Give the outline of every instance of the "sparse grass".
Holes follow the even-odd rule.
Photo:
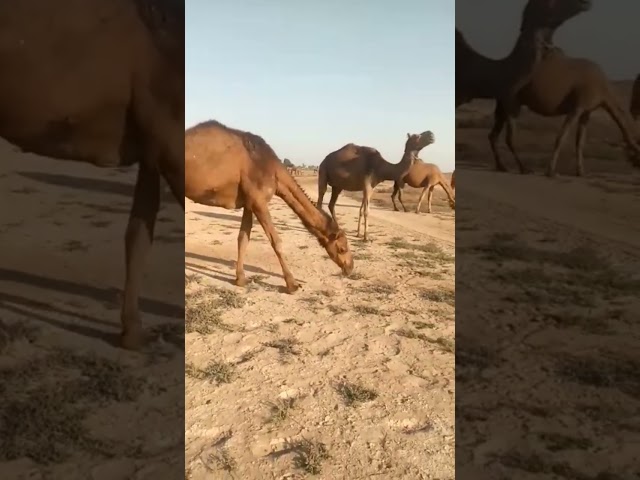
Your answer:
[[[24,340],[31,342],[35,341],[39,333],[39,329],[23,322],[14,322],[10,323],[0,319],[0,353],[1,353],[12,344]]]
[[[358,281],[364,279],[365,277],[362,273],[355,271],[348,276],[349,279]]]
[[[296,356],[300,354],[299,347],[300,347],[300,343],[297,339],[293,338],[282,338],[276,340],[270,341],[263,344],[264,346],[278,350],[280,354],[285,355],[292,355]]]
[[[381,296],[389,296],[396,293],[397,289],[395,286],[383,283],[375,283],[377,284],[372,284],[360,286],[355,290],[361,293],[366,293]]]
[[[317,475],[321,473],[322,469],[322,463],[329,458],[329,454],[328,449],[324,443],[320,442],[316,442],[304,439],[290,446],[291,449],[296,452],[296,456],[294,458],[294,463],[295,467],[300,469],[311,475]]]
[[[451,306],[455,306],[455,291],[442,288],[434,289],[423,290],[421,293],[421,298],[428,301],[440,303],[444,303]]]
[[[377,398],[378,394],[376,391],[357,384],[345,381],[340,381],[333,386],[336,392],[340,395],[347,406],[353,406],[360,403],[371,401]]]
[[[190,377],[200,380],[204,380],[219,384],[231,383],[236,375],[236,370],[234,365],[230,363],[217,361],[212,361],[205,367],[201,369],[189,364],[185,364],[185,374]]]
[[[402,328],[395,331],[396,335],[406,338],[422,340],[422,341],[439,346],[441,350],[451,353],[455,353],[455,342],[442,336],[434,338],[428,336],[420,332],[416,332],[413,330],[405,328]]]
[[[270,409],[269,412],[269,416],[266,422],[276,424],[280,424],[285,421],[288,417],[290,413],[294,408],[296,403],[296,398],[279,398],[274,402],[270,402],[269,405]]]
[[[0,450],[0,461],[9,461],[25,457],[43,465],[65,461],[73,452],[83,451],[101,455],[116,455],[122,445],[112,445],[92,437],[84,422],[88,415],[113,402],[129,402],[135,400],[145,389],[154,386],[145,379],[131,375],[126,365],[91,355],[82,355],[68,350],[60,349],[39,358],[12,368],[0,369],[0,394],[4,400],[0,404],[0,422],[3,434]]]
[[[203,463],[207,469],[212,472],[216,470],[221,470],[229,473],[234,471],[237,467],[237,463],[233,457],[229,453],[227,449],[223,447],[217,447],[214,451],[210,452],[204,460]]]
[[[187,333],[196,332],[205,335],[211,333],[214,329],[219,328],[228,330],[231,328],[223,323],[221,316],[225,311],[240,308],[245,305],[246,300],[236,292],[222,288],[212,287],[206,287],[186,296],[185,315],[185,329]]]
[[[360,305],[356,305],[353,307],[354,311],[360,315],[364,316],[371,315],[380,315],[380,311],[377,306],[370,305],[366,305],[362,304]]]

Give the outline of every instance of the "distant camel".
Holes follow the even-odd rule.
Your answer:
[[[185,195],[195,203],[228,209],[244,208],[238,239],[238,254],[235,285],[243,286],[247,284],[243,266],[246,249],[249,242],[254,214],[263,228],[280,263],[288,293],[294,293],[299,287],[285,262],[279,236],[275,228],[267,205],[274,194],[283,199],[300,219],[307,230],[316,238],[332,260],[348,275],[353,271],[353,260],[346,235],[328,214],[318,209],[289,173],[270,146],[260,137],[251,133],[234,129],[212,120],[197,125],[186,130],[184,135],[185,149]]]
[[[552,49],[536,68],[528,83],[518,92],[515,103],[507,105],[498,100],[494,115],[494,125],[489,137],[496,164],[500,164],[497,152],[496,142],[505,125],[513,124],[518,115],[522,106],[526,106],[533,112],[546,117],[565,116],[564,122],[556,139],[553,153],[547,167],[546,176],[555,177],[557,163],[562,146],[571,127],[577,123],[576,142],[576,176],[584,175],[583,149],[586,138],[586,129],[593,111],[602,108],[606,111],[620,129],[630,154],[628,160],[634,167],[640,167],[640,146],[636,138],[637,134],[633,120],[627,110],[620,105],[603,70],[595,63],[590,60],[566,56],[560,49]],[[513,136],[507,129],[507,143],[514,157],[518,158],[513,143]],[[525,29],[533,20],[525,12],[522,19],[521,30]],[[551,42],[551,36],[546,41]]]
[[[476,99],[497,99],[507,106],[517,103],[517,94],[528,82],[552,46],[550,39],[557,28],[571,18],[591,8],[590,0],[566,0],[562,2],[555,0],[529,0],[523,12],[527,19],[511,52],[507,57],[497,60],[486,57],[475,51],[468,43],[460,32],[456,28],[456,107]],[[492,142],[497,171],[506,171]],[[507,139],[509,146],[515,127],[514,121],[507,124]],[[521,174],[531,172],[514,152]]]
[[[455,190],[455,169],[452,173],[451,178],[451,182],[450,182],[452,190],[456,191]]]
[[[422,149],[435,141],[432,131],[426,131],[420,134],[408,134],[403,157],[399,163],[393,164],[386,161],[376,149],[351,143],[331,153],[321,162],[318,172],[318,195],[317,208],[322,209],[323,200],[328,184],[332,187],[329,209],[333,218],[337,221],[335,207],[338,197],[343,190],[350,191],[362,191],[363,197],[359,213],[357,236],[360,236],[361,219],[364,215],[364,239],[368,240],[368,222],[369,206],[374,187],[386,180],[396,181],[401,180],[406,175],[418,154]]]
[[[140,163],[125,239],[126,273],[121,314],[121,346],[136,350],[143,340],[138,301],[143,277],[143,268],[152,244],[153,232],[160,201],[161,176],[167,181],[174,196],[184,209],[184,162],[182,158],[184,114],[184,2],[168,0],[146,2],[141,0],[31,1],[6,0],[0,3],[2,33],[0,40],[0,136],[27,152],[63,160],[73,160],[101,167],[120,167]]]
[[[630,112],[634,120],[638,120],[640,117],[640,73],[635,79],[632,88],[630,104]]]
[[[403,182],[413,188],[423,188],[416,207],[415,213],[420,213],[420,207],[426,192],[427,194],[427,213],[431,213],[431,206],[433,190],[436,186],[440,185],[446,193],[450,207],[455,210],[455,199],[452,187],[442,173],[437,165],[430,163],[425,163],[418,159],[412,166],[407,174],[403,179]],[[399,182],[394,182],[394,188],[391,197],[395,212],[399,211],[395,202],[395,197],[397,196],[405,212],[407,211],[402,200],[402,188]]]

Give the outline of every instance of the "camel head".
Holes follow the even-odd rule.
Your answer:
[[[348,240],[344,231],[341,229],[333,221],[335,228],[328,236],[328,240],[324,246],[329,256],[341,269],[344,275],[347,276],[351,274],[354,268],[354,263],[352,254],[349,248]]]
[[[522,31],[535,29],[541,27],[547,27],[551,30],[549,37],[552,35],[553,31],[559,27],[568,20],[579,14],[590,10],[592,6],[592,0],[529,0],[523,11],[520,30]],[[551,44],[551,38],[547,39]]]
[[[430,131],[426,131],[420,134],[413,134],[407,133],[407,140],[405,146],[405,152],[409,151],[420,152],[424,148],[429,145],[433,144],[435,142],[435,138],[434,134]]]

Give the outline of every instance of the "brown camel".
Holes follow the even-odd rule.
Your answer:
[[[449,204],[452,209],[455,209],[455,198],[451,187],[446,179],[437,165],[430,163],[425,163],[418,159],[412,166],[407,174],[403,179],[403,182],[411,187],[423,189],[418,201],[415,212],[416,214],[420,213],[420,207],[426,192],[427,194],[427,213],[431,213],[432,194],[435,187],[440,185],[447,195]],[[395,201],[396,194],[405,213],[407,210],[402,200],[402,189],[399,182],[394,182],[394,188],[391,197],[395,212],[398,211]]]
[[[590,0],[567,0],[560,2],[556,0],[529,0],[523,11],[530,21],[521,32],[509,56],[496,60],[480,55],[470,46],[460,31],[456,28],[456,107],[478,98],[489,99],[503,98],[507,99],[525,85],[551,44],[549,40],[557,28],[569,19],[591,8]]]
[[[331,153],[321,162],[318,172],[318,195],[317,208],[322,209],[323,200],[328,184],[332,187],[329,209],[336,223],[335,205],[339,195],[343,190],[350,191],[360,191],[364,194],[359,213],[357,236],[360,236],[361,219],[364,215],[364,240],[368,240],[368,219],[370,200],[375,186],[384,181],[400,181],[408,172],[421,150],[435,141],[434,134],[430,131],[426,131],[420,134],[408,134],[403,157],[399,163],[393,164],[386,161],[376,149],[350,143]]]
[[[636,77],[632,87],[630,103],[630,112],[634,120],[638,120],[640,117],[640,74]]]
[[[456,28],[456,107],[476,99],[496,99],[509,106],[517,104],[516,95],[528,82],[552,46],[550,40],[557,29],[569,19],[591,8],[591,0],[566,0],[562,2],[555,0],[529,0],[523,12],[523,17],[527,19],[511,52],[507,57],[497,60],[486,57],[476,52],[468,43],[460,32]],[[530,169],[523,164],[518,156],[514,155],[521,173],[530,173]],[[506,171],[498,156],[497,150],[493,149],[496,160],[496,168],[500,171]],[[509,122],[507,132],[508,138],[512,137],[515,127],[514,122]]]
[[[497,151],[496,142],[506,123],[507,126],[506,142],[513,155],[518,158],[513,144],[514,134],[508,130],[520,113],[521,106],[526,106],[533,112],[546,117],[566,116],[555,142],[554,150],[548,164],[546,174],[549,178],[555,176],[557,163],[562,146],[571,127],[577,123],[576,140],[576,176],[583,176],[585,172],[583,150],[586,137],[586,130],[592,113],[602,107],[618,126],[626,143],[629,154],[628,159],[634,167],[640,167],[640,146],[637,139],[637,132],[631,115],[623,108],[613,92],[609,81],[603,70],[595,63],[586,59],[569,57],[559,49],[551,49],[536,68],[528,82],[516,95],[516,100],[508,105],[500,100],[497,101],[494,116],[494,125],[489,136],[497,167],[500,168],[501,164]],[[536,20],[529,17],[526,10],[522,17],[521,31]]]
[[[332,260],[348,275],[353,271],[353,260],[346,235],[329,215],[317,208],[287,170],[271,147],[260,137],[251,133],[230,128],[216,121],[207,121],[185,130],[185,195],[194,202],[205,205],[233,209],[244,208],[238,239],[238,253],[236,273],[236,285],[243,286],[247,283],[243,266],[246,249],[249,242],[254,214],[263,228],[280,263],[286,284],[286,291],[293,294],[299,287],[287,266],[282,251],[280,238],[276,231],[267,205],[274,194],[283,199],[300,219],[307,230],[316,238]]]
[[[83,1],[7,0],[0,3],[1,32],[0,45],[0,136],[25,151],[58,159],[85,162],[101,167],[117,167],[140,163],[128,226],[125,234],[126,272],[121,318],[122,328],[121,345],[133,349],[139,346],[142,335],[138,303],[144,264],[150,250],[160,199],[160,177],[165,178],[178,202],[184,207],[184,163],[182,157],[184,114],[184,2],[175,0],[89,0]]]
[[[451,182],[450,182],[452,190],[456,191],[455,190],[455,169],[452,173],[451,180]]]

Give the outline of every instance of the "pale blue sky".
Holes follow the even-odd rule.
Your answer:
[[[416,133],[429,129],[434,132],[437,142],[423,150],[421,157],[426,161],[436,163],[446,172],[454,168],[455,128],[454,96],[455,92],[454,44],[455,2],[450,0],[326,0],[322,1],[300,0],[188,0],[186,4],[186,128],[209,118],[263,136],[281,158],[289,158],[295,163],[319,164],[327,154],[350,142],[376,147],[387,160],[394,163],[400,160],[407,132]]]

